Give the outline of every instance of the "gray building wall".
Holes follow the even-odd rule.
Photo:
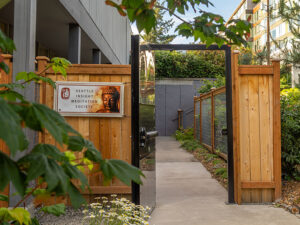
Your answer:
[[[116,9],[110,6],[107,6],[103,0],[59,0],[61,3],[89,37],[96,45],[106,57],[112,64],[128,64],[129,62],[130,41],[131,29],[129,21],[127,17],[123,17],[118,13]]]
[[[175,133],[178,126],[178,114],[177,110],[182,108],[183,112],[183,128],[193,127],[194,117],[193,119],[194,107],[194,102],[193,100],[194,96],[199,96],[198,90],[203,84],[203,79],[164,79],[162,80],[156,80],[155,91],[156,118],[156,129],[159,133],[160,136],[169,136]]]

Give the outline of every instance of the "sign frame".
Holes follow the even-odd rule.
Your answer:
[[[57,81],[55,82],[56,86],[56,90],[55,88],[54,90],[53,109],[61,115],[65,117],[124,117],[124,97],[125,99],[124,92],[124,83],[120,82],[86,82],[66,81]],[[120,108],[119,112],[115,113],[116,112],[106,113],[102,113],[82,112],[59,112],[58,109],[58,104],[59,88],[60,84],[62,86],[119,86],[120,88],[120,99],[119,97],[120,104]]]

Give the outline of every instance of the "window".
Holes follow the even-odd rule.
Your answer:
[[[276,29],[275,27],[272,31],[271,29],[271,34],[272,38],[276,39]]]

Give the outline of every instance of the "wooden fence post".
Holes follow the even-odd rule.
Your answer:
[[[275,183],[275,192],[274,194],[275,200],[279,199],[281,196],[281,125],[280,104],[280,60],[272,60],[273,70],[274,71],[273,78],[273,150],[274,148],[273,157],[274,181]]]
[[[240,135],[239,118],[240,120],[239,113],[239,80],[238,59],[239,51],[234,51],[232,54],[232,94],[233,116],[233,146],[234,168],[234,193],[235,201],[237,204],[241,204],[241,180],[240,155],[240,141],[239,137]]]
[[[36,102],[41,103],[45,103],[46,101],[46,83],[44,82],[40,82],[39,85],[36,85],[37,89],[35,98]],[[37,58],[36,56],[37,64],[37,73],[42,76],[45,75],[45,70],[49,61],[50,61],[49,58],[48,58],[44,56],[38,56]],[[43,134],[39,134],[38,139],[40,144],[41,142],[45,143],[45,135]]]
[[[214,145],[214,135],[215,137],[214,132],[214,110],[215,112],[214,107],[214,90],[211,90],[211,152],[213,153],[215,152]]]

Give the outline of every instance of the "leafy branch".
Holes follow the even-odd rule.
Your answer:
[[[117,9],[117,10],[121,16],[127,16],[132,23],[136,23],[139,32],[145,31],[148,34],[153,28],[154,30],[157,23],[157,18],[154,10],[157,8],[164,10],[169,13],[170,16],[179,19],[182,23],[177,26],[175,30],[180,35],[186,37],[194,37],[195,42],[199,41],[208,45],[215,43],[219,46],[224,44],[237,45],[243,45],[247,46],[247,41],[245,40],[249,37],[251,25],[248,21],[236,19],[229,21],[227,24],[222,16],[202,10],[200,6],[214,6],[209,0],[167,0],[164,5],[158,4],[156,0],[146,1],[148,0],[138,0],[134,1],[126,0],[122,0],[121,3],[117,3],[111,0],[105,0],[106,4]],[[199,14],[193,18],[193,21],[187,21],[183,17],[190,7]]]

